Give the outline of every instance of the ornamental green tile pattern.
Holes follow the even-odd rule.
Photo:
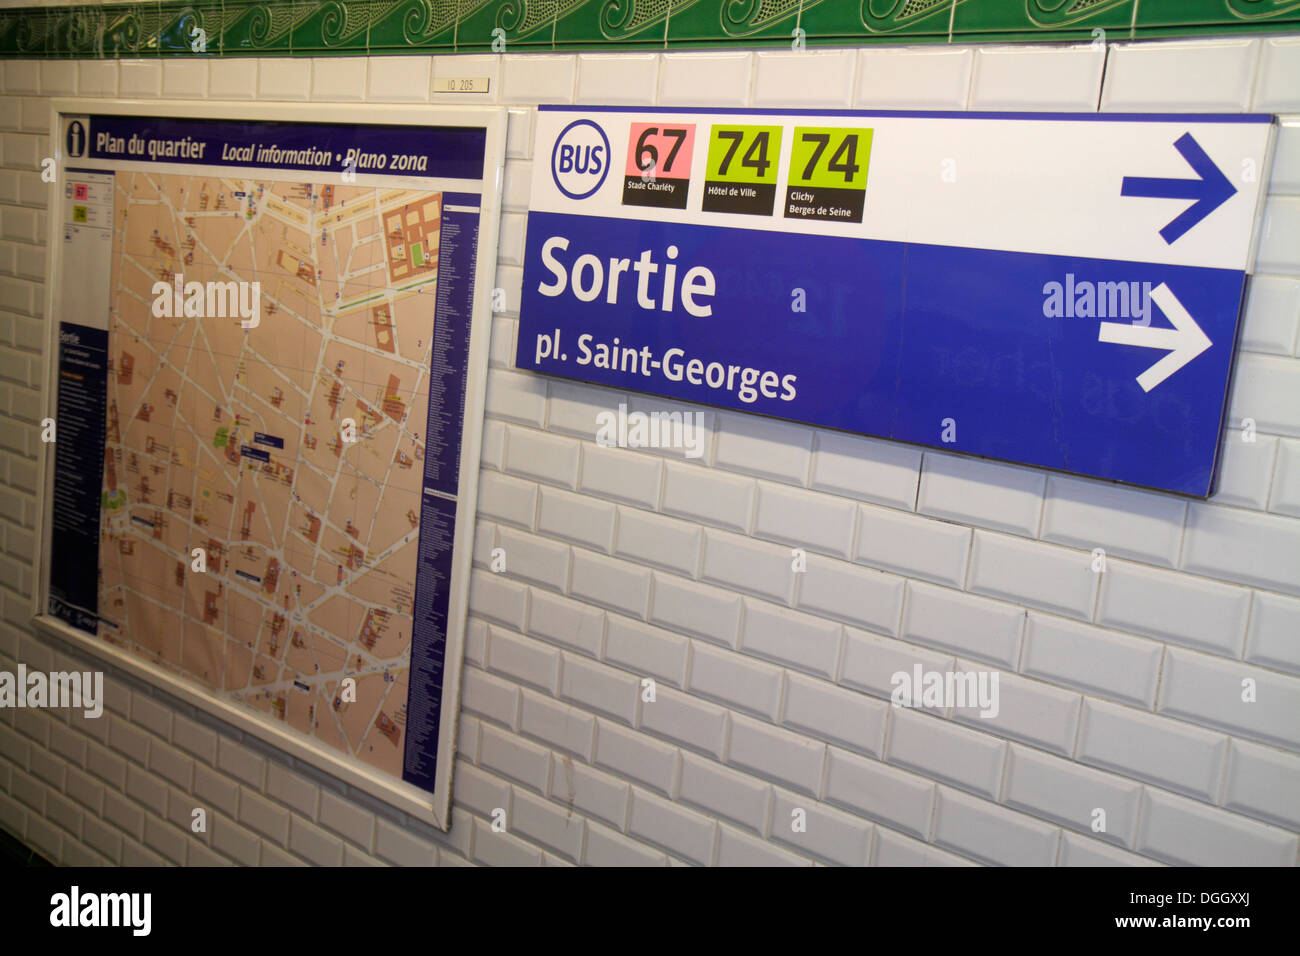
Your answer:
[[[1300,28],[1300,0],[281,0],[200,0],[196,2],[145,2],[59,7],[28,7],[0,9],[0,57],[100,58],[156,56],[371,54],[776,47],[889,43],[1008,42],[1074,42],[1102,36],[1106,39],[1295,32]]]

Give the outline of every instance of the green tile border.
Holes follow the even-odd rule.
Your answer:
[[[1108,40],[1300,32],[1300,0],[190,0],[0,9],[0,57],[25,58],[366,54],[760,48],[789,48],[796,45],[849,46],[885,43],[1072,42],[1091,39],[1102,29]]]

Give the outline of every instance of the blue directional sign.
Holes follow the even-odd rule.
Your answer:
[[[1260,195],[1273,138],[1269,116],[820,112],[635,111],[546,107],[540,116],[526,246],[517,366],[584,381],[1196,496],[1211,494]],[[587,172],[545,160],[582,148]],[[646,146],[678,143],[674,170],[664,168],[667,151]],[[659,181],[671,181],[672,202],[653,200]]]

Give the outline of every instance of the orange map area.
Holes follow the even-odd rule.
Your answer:
[[[107,429],[100,564],[100,636],[396,776],[402,770],[422,466],[442,195],[420,191],[123,172],[116,183]],[[153,285],[182,275],[184,282],[259,282],[261,307],[257,325],[246,329],[233,317],[155,317]],[[346,677],[355,680],[355,702],[341,691]]]

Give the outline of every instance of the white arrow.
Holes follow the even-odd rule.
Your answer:
[[[1102,323],[1099,329],[1099,341],[1140,347],[1165,349],[1168,353],[1136,378],[1144,392],[1149,392],[1211,346],[1212,342],[1166,285],[1162,283],[1150,292],[1150,297],[1172,323],[1173,329],[1146,327],[1122,323]]]

